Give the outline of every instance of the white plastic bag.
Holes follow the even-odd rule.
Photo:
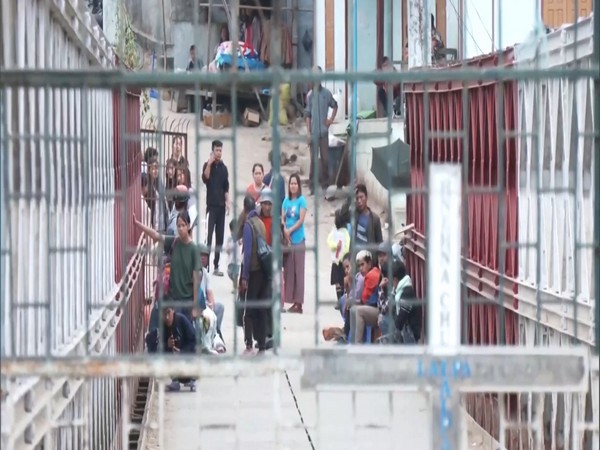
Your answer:
[[[201,329],[202,337],[201,342],[202,350],[210,353],[214,353],[215,349],[214,350],[215,337],[217,336],[217,332],[216,328],[217,318],[214,312],[209,308],[205,308],[202,313],[202,315],[199,319],[199,323],[202,328]]]

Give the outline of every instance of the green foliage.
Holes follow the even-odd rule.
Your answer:
[[[117,9],[116,26],[117,30],[116,43],[117,53],[122,63],[130,70],[138,70],[142,69],[144,64],[143,57],[136,39],[136,35],[124,4],[124,0],[119,0]],[[141,93],[141,114],[142,118],[149,117],[149,126],[154,129],[156,121],[150,110],[150,98],[147,91],[143,90]]]
[[[124,4],[124,0],[118,2],[116,23],[117,27],[117,51],[122,63],[132,70],[139,70],[143,63],[138,47],[135,34]]]

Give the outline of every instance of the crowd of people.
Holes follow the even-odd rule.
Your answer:
[[[209,158],[202,166],[201,178],[206,190],[206,236],[197,236],[198,211],[197,206],[198,188],[193,186],[189,165],[183,154],[181,138],[175,137],[172,142],[172,152],[164,167],[164,176],[160,175],[158,152],[153,147],[146,150],[142,167],[142,193],[150,214],[150,223],[143,223],[134,216],[134,225],[156,244],[159,270],[154,285],[153,305],[146,337],[147,351],[220,353],[227,352],[221,329],[226,308],[216,299],[210,283],[210,275],[222,277],[221,251],[229,257],[226,270],[239,305],[235,312],[237,325],[244,329],[245,355],[262,354],[273,346],[272,294],[273,276],[282,277],[281,312],[303,315],[305,298],[306,233],[305,224],[308,208],[300,176],[292,173],[287,180],[273,170],[273,152],[269,153],[270,170],[267,174],[261,163],[252,166],[252,180],[246,188],[241,216],[229,221],[230,237],[225,244],[225,223],[232,206],[228,168],[223,160],[223,142],[213,140]],[[377,339],[382,343],[414,343],[421,337],[420,308],[414,301],[414,292],[399,246],[389,248],[384,242],[380,217],[369,208],[367,186],[357,183],[353,202],[348,198],[335,214],[335,223],[327,242],[332,254],[331,283],[335,288],[343,326],[325,329],[323,333],[326,340],[336,339],[339,343],[360,343]],[[319,165],[318,176],[311,170],[309,195],[321,195],[317,188],[327,189],[331,182],[325,138],[337,111],[337,105],[330,91],[317,83],[309,94],[306,113],[311,153],[311,168]],[[277,235],[282,251],[282,272],[274,275],[272,247]],[[168,390],[180,390],[182,385],[195,389],[194,380],[180,378],[169,385]],[[281,215],[273,218],[274,204]]]
[[[335,287],[338,302],[335,309],[340,310],[343,326],[326,327],[323,331],[324,340],[335,340],[340,343],[366,343],[376,341],[380,343],[410,344],[418,342],[421,336],[422,311],[406,269],[402,246],[398,243],[391,245],[383,239],[380,217],[368,206],[368,193],[365,184],[357,184],[355,188],[355,208],[352,212],[350,198],[335,213],[334,226],[327,238],[327,244],[331,252],[331,285]]]

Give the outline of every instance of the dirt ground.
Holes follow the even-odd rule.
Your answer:
[[[404,436],[403,448],[430,448],[430,414],[424,394],[404,393],[395,397],[392,417],[381,417],[389,426],[378,429],[355,413],[355,401],[370,410],[380,409],[382,400],[370,393],[358,394],[353,401],[350,393],[340,396],[303,392],[300,388],[300,373],[289,373],[284,376],[237,380],[201,380],[196,394],[164,394],[163,414],[159,414],[159,396],[155,391],[150,400],[146,421],[152,429],[146,433],[145,450],[208,449],[328,449],[398,449],[389,435]],[[315,309],[315,297],[334,301],[335,293],[329,283],[330,258],[325,246],[327,235],[331,228],[333,211],[340,205],[339,201],[328,202],[322,196],[308,197],[307,230],[307,249],[318,247],[321,256],[317,257],[314,251],[307,250],[305,311],[303,315],[282,314],[282,354],[299,356],[301,349],[323,341],[319,330],[324,326],[341,324],[340,315],[331,306]],[[230,180],[237,193],[237,214],[241,208],[241,199],[248,184],[252,181],[251,168],[254,163],[262,163],[269,171],[268,154],[272,147],[271,128],[266,125],[256,128],[239,127],[233,136],[231,128],[212,130],[201,125],[197,131],[191,125],[188,133],[190,146],[188,154],[195,186],[201,185],[200,171],[209,154],[211,139],[224,140],[224,160],[229,169]],[[282,127],[282,150],[288,158],[296,154],[297,162],[282,167],[283,176],[299,171],[304,180],[308,176],[309,158],[303,127]],[[211,278],[217,299],[226,306],[223,330],[229,354],[241,354],[243,340],[241,330],[234,326],[231,284],[227,278]],[[480,432],[471,423],[468,434],[469,449],[491,449],[486,435]],[[169,113],[169,117],[176,121],[193,119],[193,115]],[[201,188],[200,217],[204,217],[205,196]],[[161,428],[166,431],[162,445],[159,441],[158,425],[162,418]],[[232,348],[236,337],[239,348]]]

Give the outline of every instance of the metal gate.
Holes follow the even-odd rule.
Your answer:
[[[168,161],[172,155],[173,147],[178,140],[180,143],[183,157],[189,162],[188,146],[188,132],[191,119],[176,119],[164,118],[158,122],[154,116],[144,117],[140,134],[141,151],[144,152],[149,148],[155,148],[159,154],[158,162],[161,169],[165,169]],[[148,255],[145,260],[144,277],[144,297],[146,300],[147,308],[151,308],[151,302],[154,290],[154,284],[159,270],[158,263],[158,258]],[[147,208],[143,208],[142,212],[142,216],[144,223],[149,223],[149,216],[150,212]]]
[[[188,131],[190,123],[190,119],[172,119],[164,118],[158,122],[154,117],[146,117],[142,125],[141,134],[141,147],[143,152],[150,147],[157,149],[159,152],[159,163],[160,167],[165,167],[168,160],[172,154],[173,145],[179,140],[182,148],[182,154],[187,160],[188,156]]]
[[[549,50],[545,36],[532,47],[510,50],[447,68],[392,72],[357,71],[356,51],[352,70],[342,73],[281,69],[284,16],[293,24],[295,15],[282,14],[299,2],[275,2],[269,14],[258,8],[260,19],[271,24],[271,70],[260,72],[245,70],[192,74],[112,71],[112,58],[79,2],[27,0],[1,3],[4,44],[0,120],[2,155],[2,355],[2,449],[204,448],[317,449],[423,448],[598,449],[598,313],[600,253],[599,134],[598,59],[600,32],[591,18],[560,31],[564,47]],[[321,338],[321,328],[341,321],[329,279],[330,260],[325,242],[333,210],[320,193],[308,198],[305,315],[281,314],[281,277],[272,279],[272,304],[275,348],[271,354],[251,359],[240,356],[244,345],[234,310],[245,306],[231,294],[231,284],[214,277],[210,282],[227,310],[227,355],[149,355],[143,351],[148,243],[132,225],[132,216],[145,217],[140,184],[141,153],[147,145],[164,149],[160,161],[164,165],[174,136],[181,136],[196,186],[202,186],[200,171],[214,139],[223,140],[230,173],[234,217],[238,217],[252,162],[266,163],[268,141],[276,177],[291,174],[282,161],[283,152],[294,152],[296,168],[306,179],[308,162],[304,131],[276,125],[252,130],[241,128],[236,100],[240,90],[271,84],[273,118],[279,117],[280,85],[290,83],[302,91],[306,82],[345,82],[355,94],[360,83],[404,83],[406,118],[376,122],[386,133],[370,136],[358,133],[356,96],[352,102],[348,140],[350,186],[362,181],[395,195],[390,165],[388,182],[374,181],[369,148],[392,143],[400,126],[411,149],[411,176],[406,223],[415,227],[404,235],[405,259],[427,321],[420,345],[332,345]],[[186,123],[184,130],[154,132],[140,127],[139,100],[131,92],[157,88],[230,91],[233,126],[216,131],[202,126],[198,117],[182,119],[157,107],[158,123]],[[595,57],[544,66],[551,51],[564,55],[579,47],[582,29],[588,46],[594,41]],[[165,384],[169,377],[198,377],[197,394],[165,394]],[[34,13],[42,27],[27,33],[28,49],[39,48],[38,56],[14,42]],[[274,227],[274,270],[280,272],[284,254],[279,227]],[[382,215],[384,237],[391,244],[400,225]],[[389,194],[379,206],[373,192],[369,200],[373,212],[392,208]],[[547,113],[559,104],[568,133]],[[240,18],[232,7],[232,40],[238,43]],[[358,48],[357,0],[353,2],[354,49]],[[147,403],[137,395],[140,384],[145,393],[146,379],[152,389]],[[52,45],[45,40],[44,24],[54,27]],[[571,112],[584,101],[585,118]],[[201,17],[199,4],[194,2],[194,18]],[[280,217],[281,205],[274,204],[274,217]]]

